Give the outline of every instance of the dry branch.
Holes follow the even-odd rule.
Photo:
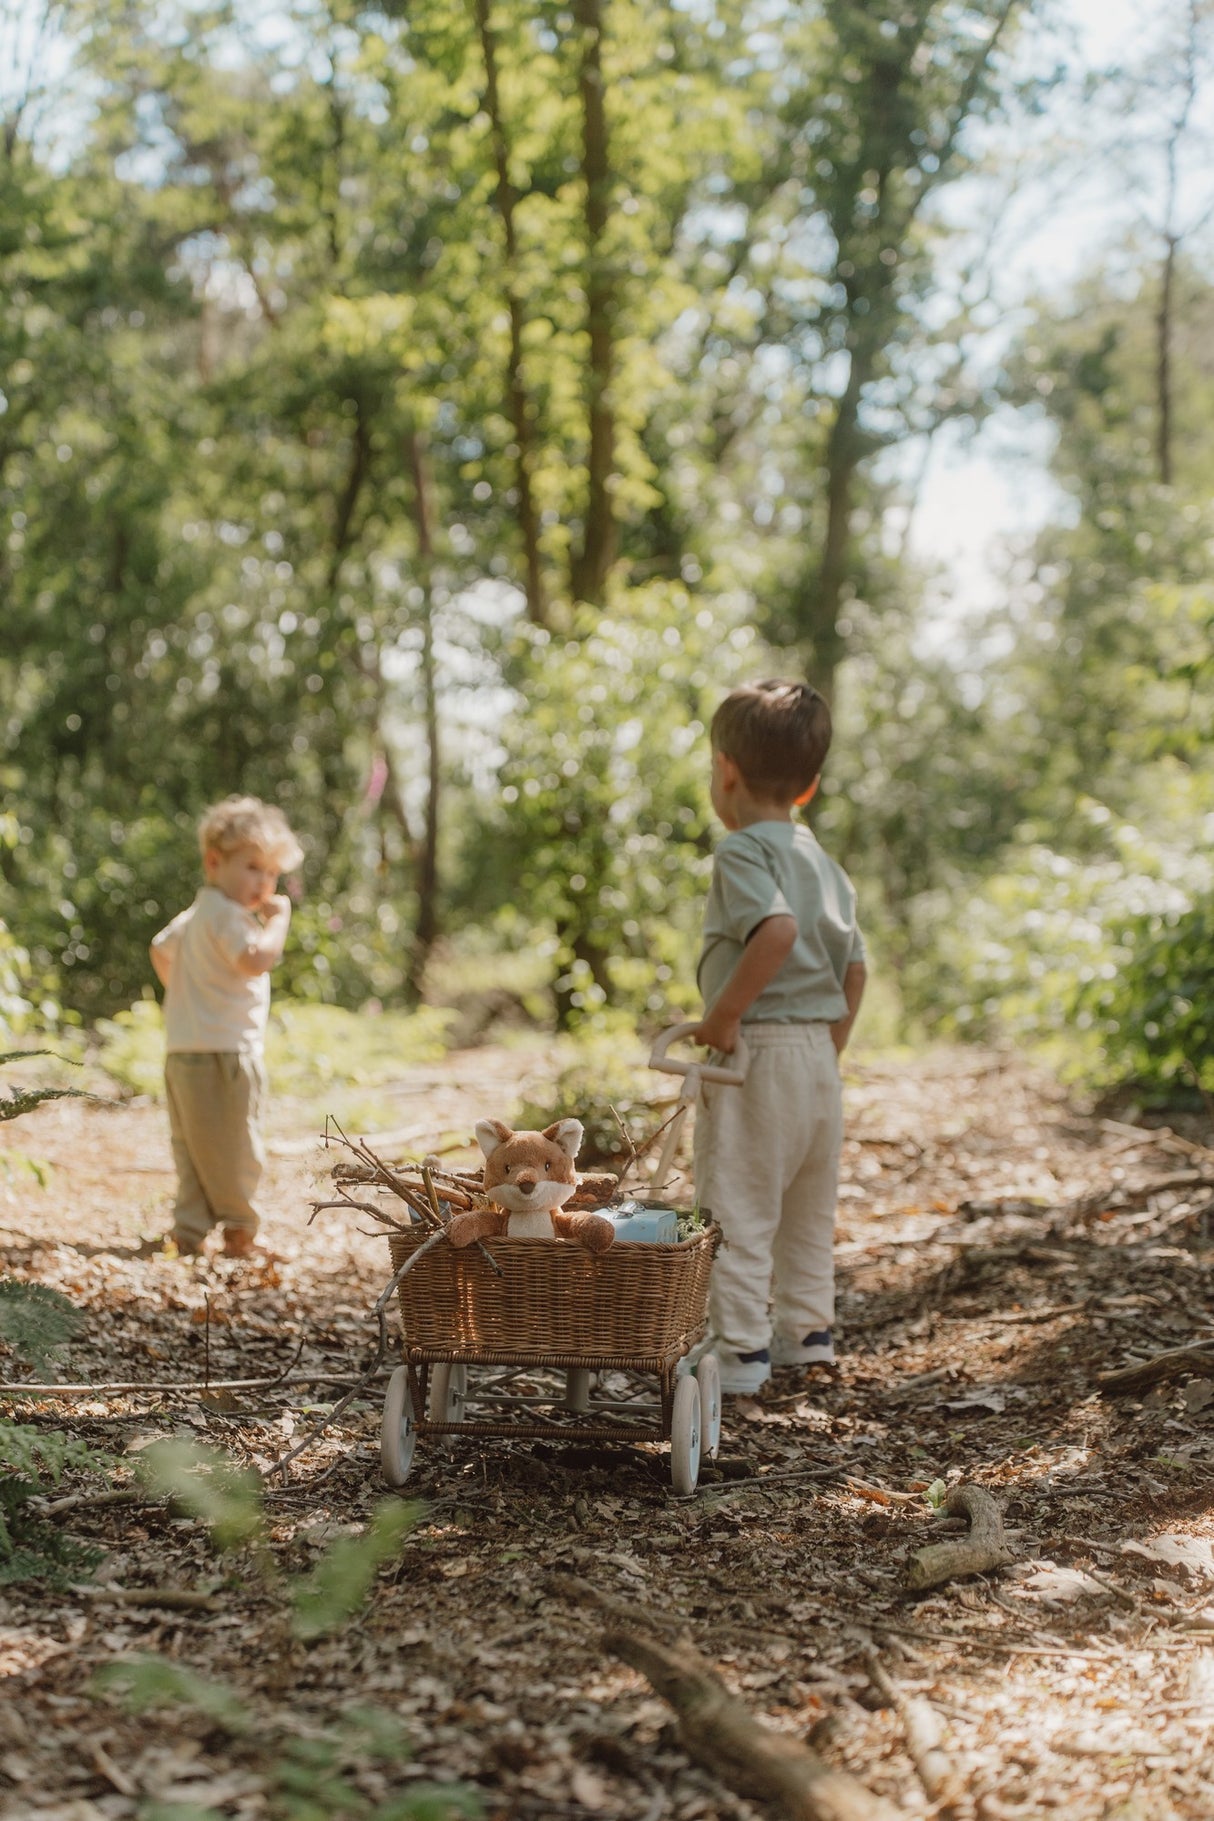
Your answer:
[[[908,1566],[904,1584],[911,1591],[922,1591],[952,1579],[979,1573],[1009,1564],[1016,1559],[1005,1538],[1000,1510],[994,1498],[981,1487],[963,1484],[950,1489],[945,1502],[945,1509],[950,1515],[967,1517],[971,1528],[966,1536],[924,1547],[915,1553]]]
[[[136,1607],[183,1611],[220,1612],[224,1610],[223,1602],[213,1595],[194,1590],[163,1587],[130,1589],[118,1587],[85,1585],[77,1588],[77,1592],[96,1599],[109,1600]]]
[[[897,1821],[904,1811],[869,1790],[849,1773],[834,1768],[798,1739],[765,1726],[727,1689],[706,1660],[689,1645],[672,1646],[630,1631],[613,1628],[604,1638],[605,1648],[645,1676],[657,1693],[670,1703],[678,1717],[681,1737],[690,1755],[737,1793],[777,1802],[782,1821]]]
[[[875,1652],[866,1652],[865,1665],[871,1681],[882,1696],[897,1713],[903,1725],[908,1753],[930,1801],[940,1804],[941,1816],[954,1815],[965,1803],[965,1791],[960,1775],[943,1746],[944,1730],[940,1717],[928,1701],[921,1697],[904,1695],[890,1676]]]
[[[599,1588],[584,1578],[556,1571],[547,1577],[547,1585],[553,1594],[571,1604],[578,1606],[592,1605],[620,1625],[686,1633],[687,1626],[682,1618],[628,1601]]]
[[[1168,1350],[1149,1359],[1098,1375],[1097,1382],[1105,1395],[1136,1391],[1189,1372],[1201,1372],[1214,1377],[1214,1340]]]

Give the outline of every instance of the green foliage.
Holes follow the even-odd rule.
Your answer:
[[[163,1017],[160,1005],[148,996],[115,1013],[113,1017],[98,1020],[95,1030],[100,1042],[97,1059],[99,1065],[111,1079],[134,1094],[151,1098],[161,1098],[164,1090],[165,1043]]]
[[[61,1533],[30,1508],[30,1502],[49,1493],[58,1484],[65,1469],[96,1469],[105,1463],[82,1442],[57,1432],[0,1419],[0,1585],[38,1578],[58,1585],[83,1576],[94,1567],[102,1554]]]
[[[1116,1058],[1116,1074],[1165,1096],[1197,1086],[1214,1093],[1214,896],[1208,892],[1187,910],[1157,911],[1131,919],[1118,929],[1114,965],[1086,984],[1078,998],[1083,1014],[1091,1019],[1108,1055]]]
[[[129,1712],[136,1714],[179,1705],[190,1707],[235,1738],[250,1732],[252,1723],[246,1703],[227,1685],[210,1680],[181,1663],[147,1654],[103,1665],[91,1679],[92,1692],[116,1692]]]
[[[374,1772],[376,1784],[391,1783],[393,1770],[411,1756],[407,1733],[396,1716],[372,1707],[350,1708],[304,1732],[255,1726],[246,1696],[230,1685],[205,1678],[176,1661],[146,1654],[104,1666],[92,1679],[91,1690],[96,1696],[116,1695],[131,1713],[168,1708],[195,1714],[232,1737],[234,1751],[245,1753],[267,1785],[266,1813],[275,1821],[454,1821],[454,1817],[476,1818],[482,1811],[476,1791],[464,1785],[437,1786],[410,1781],[403,1789],[383,1797],[370,1797],[360,1785],[359,1774],[364,1768]],[[140,1821],[223,1821],[216,1810],[172,1802],[151,1802],[140,1807]]]
[[[753,632],[741,626],[723,643],[713,614],[695,613],[685,589],[654,586],[621,599],[617,615],[583,615],[573,636],[557,639],[531,629],[514,658],[516,705],[500,731],[506,752],[500,796],[469,856],[470,887],[485,899],[543,911],[563,1022],[586,1023],[607,1011],[658,1020],[691,992],[702,905],[711,868],[707,722],[720,692],[740,680],[756,662]]]
[[[240,1468],[227,1454],[184,1440],[168,1440],[152,1444],[139,1457],[139,1477],[150,1493],[170,1497],[207,1525],[215,1546],[223,1552],[262,1538],[261,1478],[251,1469]]]
[[[41,1104],[61,1098],[92,1098],[84,1090],[46,1086],[42,1087],[18,1088],[6,1087],[0,1094],[0,1122],[14,1119],[32,1110]],[[43,1048],[0,1053],[0,1066],[10,1062],[24,1061],[28,1058],[55,1055],[56,1061],[71,1061]]]
[[[377,1098],[376,1090],[400,1079],[403,1072],[443,1056],[455,1012],[426,1005],[411,1013],[366,1010],[357,1013],[333,1006],[278,1000],[272,1003],[265,1058],[273,1092],[304,1104],[318,1125],[327,1113],[369,1125],[394,1123],[391,1104]],[[164,1090],[164,1030],[161,1009],[154,1000],[145,999],[99,1023],[99,1064],[112,1079],[136,1094],[160,1099]]]
[[[223,1551],[252,1546],[260,1572],[269,1582],[278,1580],[266,1540],[260,1476],[251,1469],[242,1468],[225,1453],[184,1439],[156,1442],[139,1455],[139,1479],[152,1495],[167,1497],[206,1524],[215,1547]],[[362,1607],[378,1569],[398,1553],[404,1538],[417,1522],[419,1508],[392,1500],[381,1503],[364,1535],[341,1537],[308,1576],[296,1580],[291,1587],[296,1635],[316,1638],[338,1628]]]
[[[404,1505],[398,1500],[385,1500],[378,1506],[364,1535],[339,1539],[308,1577],[295,1585],[294,1594],[294,1630],[303,1639],[313,1639],[336,1629],[361,1607],[379,1568],[398,1554],[402,1540],[417,1521],[420,1507]]]
[[[92,99],[52,159],[16,119],[2,176],[0,342],[5,408],[0,487],[0,592],[6,604],[0,780],[14,809],[0,823],[0,915],[22,931],[20,952],[0,938],[0,1017],[58,1005],[89,1023],[128,1007],[148,983],[147,940],[195,891],[197,812],[234,787],[280,801],[308,850],[293,934],[277,978],[291,999],[352,1007],[413,993],[424,911],[451,933],[484,919],[547,960],[563,1022],[685,1007],[708,820],[696,740],[707,700],[758,656],[729,642],[748,621],[809,642],[846,656],[854,623],[815,627],[812,595],[849,361],[874,417],[844,454],[850,474],[882,443],[979,399],[955,374],[963,324],[930,329],[921,304],[945,227],[923,222],[922,200],[965,162],[964,117],[991,113],[1007,74],[990,50],[995,1],[751,11],[612,0],[595,34],[538,2],[493,10],[489,33],[448,0],[297,12],[286,35],[246,31],[230,9],[131,3],[67,18]],[[849,580],[881,593],[879,509],[850,525]],[[605,534],[602,634],[574,613],[592,530]],[[587,181],[589,49],[602,55],[603,180]],[[506,793],[540,786],[513,814],[483,814],[504,745]],[[520,664],[512,628],[524,613],[550,645]],[[438,883],[425,873],[436,803]],[[425,486],[401,455],[425,445]],[[884,583],[891,615],[909,592]]]
[[[49,1367],[53,1350],[69,1341],[81,1328],[81,1315],[69,1299],[48,1286],[0,1277],[0,1339],[30,1361],[37,1373]]]
[[[574,1056],[555,1073],[550,1086],[522,1103],[512,1116],[515,1129],[542,1129],[560,1118],[577,1117],[586,1129],[578,1160],[582,1168],[622,1165],[629,1153],[620,1125],[636,1148],[650,1138],[662,1119],[649,1103],[654,1097],[668,1094],[670,1079],[645,1070],[639,1059],[631,1062],[621,1043],[604,1036],[578,1040]]]

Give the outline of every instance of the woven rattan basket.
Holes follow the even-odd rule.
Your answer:
[[[541,1239],[502,1239],[486,1242],[502,1274],[496,1275],[479,1247],[457,1250],[443,1243],[433,1247],[401,1281],[399,1292],[406,1353],[457,1356],[470,1360],[526,1360],[538,1364],[576,1359],[602,1366],[667,1360],[684,1352],[703,1333],[710,1269],[720,1232],[714,1227],[679,1244],[618,1243],[597,1256],[572,1244]],[[422,1228],[390,1236],[393,1267],[396,1271],[428,1236]]]

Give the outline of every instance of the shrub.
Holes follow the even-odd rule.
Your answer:
[[[1078,1001],[1103,1039],[1105,1053],[1117,1077],[1166,1092],[1183,1084],[1214,1092],[1214,895],[1208,894],[1186,911],[1136,917],[1120,930],[1116,969],[1087,984]]]

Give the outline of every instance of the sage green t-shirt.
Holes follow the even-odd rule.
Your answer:
[[[847,1014],[842,985],[847,965],[865,960],[864,942],[856,920],[855,891],[843,870],[825,854],[810,829],[802,823],[764,821],[727,834],[717,849],[705,913],[703,945],[696,978],[709,1010],[729,979],[751,934],[766,917],[791,914],[797,922],[797,941],[776,976],[743,1016],[743,1022],[835,1022]]]

